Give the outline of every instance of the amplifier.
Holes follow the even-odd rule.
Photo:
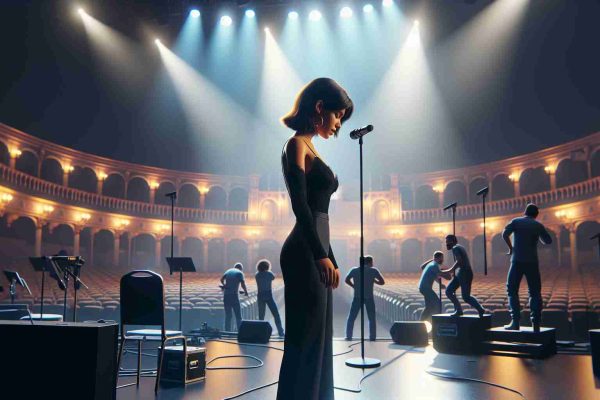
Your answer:
[[[432,316],[432,331],[433,345],[434,349],[441,353],[467,354],[480,353],[484,352],[483,343],[486,338],[486,331],[491,328],[491,315],[487,314],[482,317],[475,315],[465,315],[458,317],[452,317],[448,314],[437,314]]]
[[[4,398],[33,399],[41,398],[56,399],[79,399],[100,400],[116,398],[117,369],[117,347],[118,325],[105,323],[78,323],[48,322],[36,321],[33,326],[30,321],[0,321],[0,336],[2,344],[2,362],[0,362],[0,373],[4,395],[8,389],[15,395]]]
[[[183,346],[165,346],[160,382],[173,382],[186,385],[185,384],[199,381],[205,379],[206,363],[206,348],[200,347],[186,346],[186,350],[185,354]]]

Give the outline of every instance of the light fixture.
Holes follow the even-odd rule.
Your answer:
[[[250,9],[249,9],[245,11],[245,16],[249,18],[254,18],[255,16],[256,15],[254,10]]]
[[[372,4],[371,5],[370,3],[363,6],[363,12],[365,13],[369,13],[373,12],[374,8]]]
[[[227,15],[221,17],[220,22],[221,25],[227,27],[231,25],[232,23],[233,22],[231,17]]]
[[[382,3],[383,6],[385,7],[389,7],[393,5],[393,0],[383,0]]]
[[[340,11],[340,17],[346,19],[351,18],[353,14],[353,12],[351,8],[346,6],[347,7],[343,7]]]
[[[312,21],[318,21],[322,18],[322,14],[317,10],[312,10],[309,14],[309,19]]]
[[[298,19],[299,15],[298,12],[294,11],[290,11],[288,14],[288,18],[292,20],[294,20]]]
[[[190,16],[194,18],[199,18],[200,16],[200,11],[197,9],[192,9],[190,12]]]

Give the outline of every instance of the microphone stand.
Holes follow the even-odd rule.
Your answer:
[[[364,272],[364,231],[363,202],[364,198],[363,187],[363,138],[361,135],[359,138],[360,179],[360,278],[361,282],[360,301],[361,329],[361,357],[350,358],[345,361],[345,364],[350,367],[357,368],[375,368],[381,366],[381,360],[373,358],[365,358],[364,353]]]
[[[477,192],[477,195],[482,196],[483,223],[483,227],[484,261],[484,274],[487,275],[488,266],[487,265],[487,252],[486,229],[486,197],[488,193],[489,189],[487,186]]]
[[[175,200],[177,196],[176,192],[170,192],[164,196],[171,198],[171,229],[170,252],[170,257],[173,258],[174,256],[174,210]],[[181,267],[178,273],[180,273],[179,286],[179,329],[181,332],[182,326],[182,296],[183,276],[183,272]],[[172,270],[170,267],[170,273],[172,276]]]

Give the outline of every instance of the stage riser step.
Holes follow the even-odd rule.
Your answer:
[[[485,351],[491,354],[505,353],[509,354],[511,353],[538,358],[553,354],[552,349],[537,343],[517,343],[509,342],[487,341],[482,343]]]

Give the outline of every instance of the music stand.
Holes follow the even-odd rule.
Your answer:
[[[4,273],[7,279],[10,283],[10,288],[11,304],[13,304],[16,296],[16,286],[17,284],[23,287],[27,290],[30,295],[32,294],[25,280],[15,271],[9,271],[5,270]]]
[[[59,276],[56,270],[55,266],[48,257],[29,257],[30,264],[31,264],[35,271],[38,271],[42,273],[41,296],[40,317],[43,321],[44,309],[44,298],[45,290],[44,292],[45,284],[45,271],[53,271],[56,276]]]
[[[182,298],[183,276],[183,272],[197,272],[191,257],[167,257],[166,260],[168,264],[170,270],[170,274],[173,274],[173,272],[179,272],[180,276],[179,299],[179,330],[182,331]]]
[[[85,261],[80,256],[52,256],[51,259],[55,264],[59,272],[63,272],[64,282],[59,279],[59,284],[63,283],[65,289],[63,309],[63,320],[66,321],[67,303],[67,294],[68,290],[69,276],[74,279],[74,299],[73,322],[76,322],[77,292],[80,284],[81,285],[88,289],[90,288],[79,278],[80,272],[80,268],[84,265]],[[57,276],[61,276],[58,273]]]

